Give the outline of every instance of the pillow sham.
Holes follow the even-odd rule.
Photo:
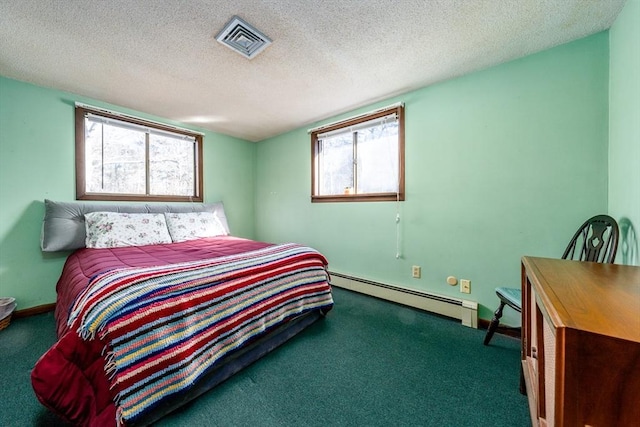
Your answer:
[[[219,202],[209,203],[139,203],[135,202],[113,203],[91,202],[63,202],[44,199],[44,206],[45,215],[43,219],[40,240],[41,249],[45,252],[67,251],[85,247],[86,237],[86,227],[84,215],[91,212],[147,213],[161,213],[210,212],[214,213],[224,228],[226,236],[230,234],[223,203]]]
[[[173,242],[178,242],[207,237],[213,237],[221,235],[227,235],[226,227],[222,223],[216,214],[212,212],[191,212],[187,213],[164,213],[169,233]]]
[[[160,213],[128,213],[106,212],[92,212],[85,214],[86,234],[85,247],[90,248],[106,248],[130,246],[139,246],[172,243],[168,230],[164,214]]]

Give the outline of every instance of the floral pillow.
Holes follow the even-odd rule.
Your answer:
[[[226,230],[216,215],[211,212],[189,212],[187,213],[165,213],[167,226],[173,242],[178,242],[207,237],[212,237],[227,234]]]
[[[127,213],[105,212],[92,212],[85,214],[86,234],[86,240],[85,244],[87,248],[105,248],[129,246],[138,246],[171,243],[171,237],[168,231],[164,213]]]

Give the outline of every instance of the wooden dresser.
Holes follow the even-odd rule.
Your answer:
[[[640,426],[640,267],[529,257],[522,257],[522,365],[533,425],[566,427],[583,426]]]

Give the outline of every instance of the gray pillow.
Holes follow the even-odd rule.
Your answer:
[[[213,212],[229,234],[229,229],[222,202],[210,203],[171,203],[167,204],[123,203],[73,202],[58,202],[45,199],[45,212],[41,235],[41,251],[50,252],[69,250],[73,250],[85,247],[85,241],[86,235],[84,214],[91,212],[150,213]]]

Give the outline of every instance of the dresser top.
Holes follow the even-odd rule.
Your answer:
[[[551,321],[559,328],[563,327],[586,331],[640,343],[640,267],[621,265],[532,257],[522,257],[522,265],[533,287],[546,308]]]

